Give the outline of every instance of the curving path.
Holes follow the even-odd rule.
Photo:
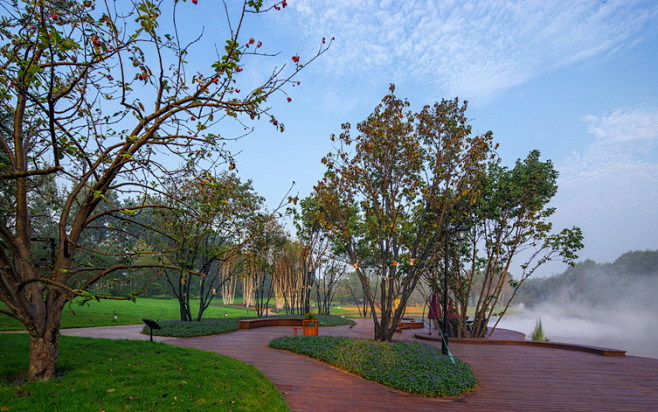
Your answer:
[[[433,411],[438,409],[452,411],[658,411],[658,359],[634,357],[606,357],[587,353],[537,347],[453,344],[451,348],[454,354],[470,364],[480,381],[480,386],[476,392],[454,399],[432,399],[406,394],[366,380],[305,357],[269,348],[266,344],[274,337],[293,334],[291,327],[264,327],[208,337],[184,339],[154,337],[158,341],[223,354],[253,365],[268,377],[281,390],[292,411],[361,411],[373,409],[384,411]],[[141,325],[105,327],[61,330],[64,335],[108,338],[149,339],[140,333]],[[362,337],[372,337],[372,322],[360,319],[354,328],[342,327],[320,328],[320,334]],[[413,331],[405,331],[399,338],[411,340]]]

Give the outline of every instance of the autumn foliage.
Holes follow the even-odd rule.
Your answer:
[[[322,160],[327,167],[324,178],[315,187],[315,196],[321,208],[325,229],[342,245],[349,260],[361,280],[375,323],[375,338],[381,340],[390,340],[403,313],[407,300],[442,243],[445,227],[455,221],[456,205],[477,198],[476,181],[485,173],[487,162],[491,157],[491,134],[473,135],[465,113],[468,106],[457,99],[443,101],[425,107],[418,113],[411,112],[407,101],[397,98],[392,84],[390,91],[367,119],[357,125],[354,135],[350,124],[344,124],[341,135],[331,137],[339,146]],[[378,281],[378,288],[374,293],[370,285],[375,277]]]

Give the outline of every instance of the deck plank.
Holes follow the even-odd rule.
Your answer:
[[[228,334],[190,339],[159,338],[157,340],[180,346],[191,347],[227,355],[253,365],[263,372],[280,390],[293,411],[361,411],[368,410],[389,411],[483,411],[527,411],[531,410],[552,411],[594,410],[599,411],[658,411],[658,360],[631,356],[606,357],[589,353],[550,348],[525,346],[452,344],[451,349],[456,356],[472,365],[480,384],[476,391],[459,398],[449,399],[434,399],[411,395],[366,380],[309,358],[269,348],[267,344],[273,337],[293,334],[289,327],[265,327],[241,330]],[[320,334],[362,337],[372,337],[372,323],[360,320],[354,328],[344,327],[320,328]],[[396,339],[413,339],[414,330],[406,330],[401,334],[396,334]],[[95,336],[91,331],[78,331],[78,335]],[[110,333],[106,330],[97,332],[107,338]],[[118,337],[130,337],[121,335],[116,328]]]

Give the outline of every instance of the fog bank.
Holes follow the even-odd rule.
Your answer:
[[[546,335],[553,341],[582,344],[624,350],[630,355],[658,358],[658,251],[628,251],[611,263],[601,264],[588,260],[569,268],[562,274],[554,277],[529,279],[521,287],[514,301],[522,308],[519,314],[506,315],[501,321],[499,327],[517,330],[529,336],[533,330],[537,319],[541,318]]]
[[[579,344],[625,350],[630,355],[658,358],[658,315],[652,306],[646,306],[642,309],[626,309],[619,307],[612,309],[604,309],[572,303],[543,303],[531,309],[524,308],[520,305],[518,313],[505,315],[498,326],[502,328],[515,330],[526,334],[529,340],[537,319],[541,319],[546,336],[552,341]]]

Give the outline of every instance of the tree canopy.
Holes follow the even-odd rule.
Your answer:
[[[140,267],[124,260],[125,251],[114,253],[96,249],[91,238],[84,239],[90,229],[112,231],[131,222],[139,226],[136,218],[142,210],[161,207],[148,201],[168,194],[163,184],[168,177],[192,172],[196,168],[234,167],[233,159],[223,144],[232,130],[244,130],[245,123],[262,117],[282,132],[284,127],[264,105],[268,98],[290,86],[301,69],[327,50],[331,42],[322,43],[316,54],[307,58],[296,56],[271,58],[277,54],[259,40],[244,34],[244,22],[281,7],[258,0],[243,1],[226,7],[226,39],[211,39],[218,46],[213,61],[202,67],[188,63],[194,54],[208,55],[207,49],[197,47],[198,39],[186,40],[179,29],[181,8],[193,7],[196,2],[137,0],[116,2],[57,0],[22,0],[3,3],[0,19],[0,106],[2,133],[0,137],[0,175],[3,217],[0,227],[0,298],[8,307],[1,312],[23,322],[31,338],[29,379],[48,379],[54,376],[61,311],[66,302],[79,295],[85,299],[118,297],[93,295],[90,288],[106,276]],[[54,250],[47,267],[37,265],[35,236],[47,236]],[[117,259],[100,268],[75,260],[81,250]],[[247,79],[248,67],[265,55],[272,64],[269,71],[254,70]],[[56,186],[59,193],[56,202],[48,195]],[[35,204],[49,207],[36,214]],[[50,190],[42,182],[52,175]],[[121,199],[133,199],[129,206]]]
[[[391,84],[390,91],[367,119],[357,125],[357,134],[353,136],[350,124],[344,124],[342,134],[330,137],[341,145],[323,159],[328,169],[315,189],[315,196],[321,209],[324,227],[343,247],[363,285],[375,324],[375,339],[390,340],[408,299],[442,243],[445,227],[453,223],[455,207],[462,202],[471,203],[470,199],[478,193],[472,189],[486,170],[487,162],[491,155],[491,134],[472,135],[466,114],[467,104],[457,100],[443,100],[414,113],[408,109],[409,103],[393,95],[395,87]],[[370,287],[371,274],[378,279],[378,300]],[[347,149],[354,145],[353,153]]]

